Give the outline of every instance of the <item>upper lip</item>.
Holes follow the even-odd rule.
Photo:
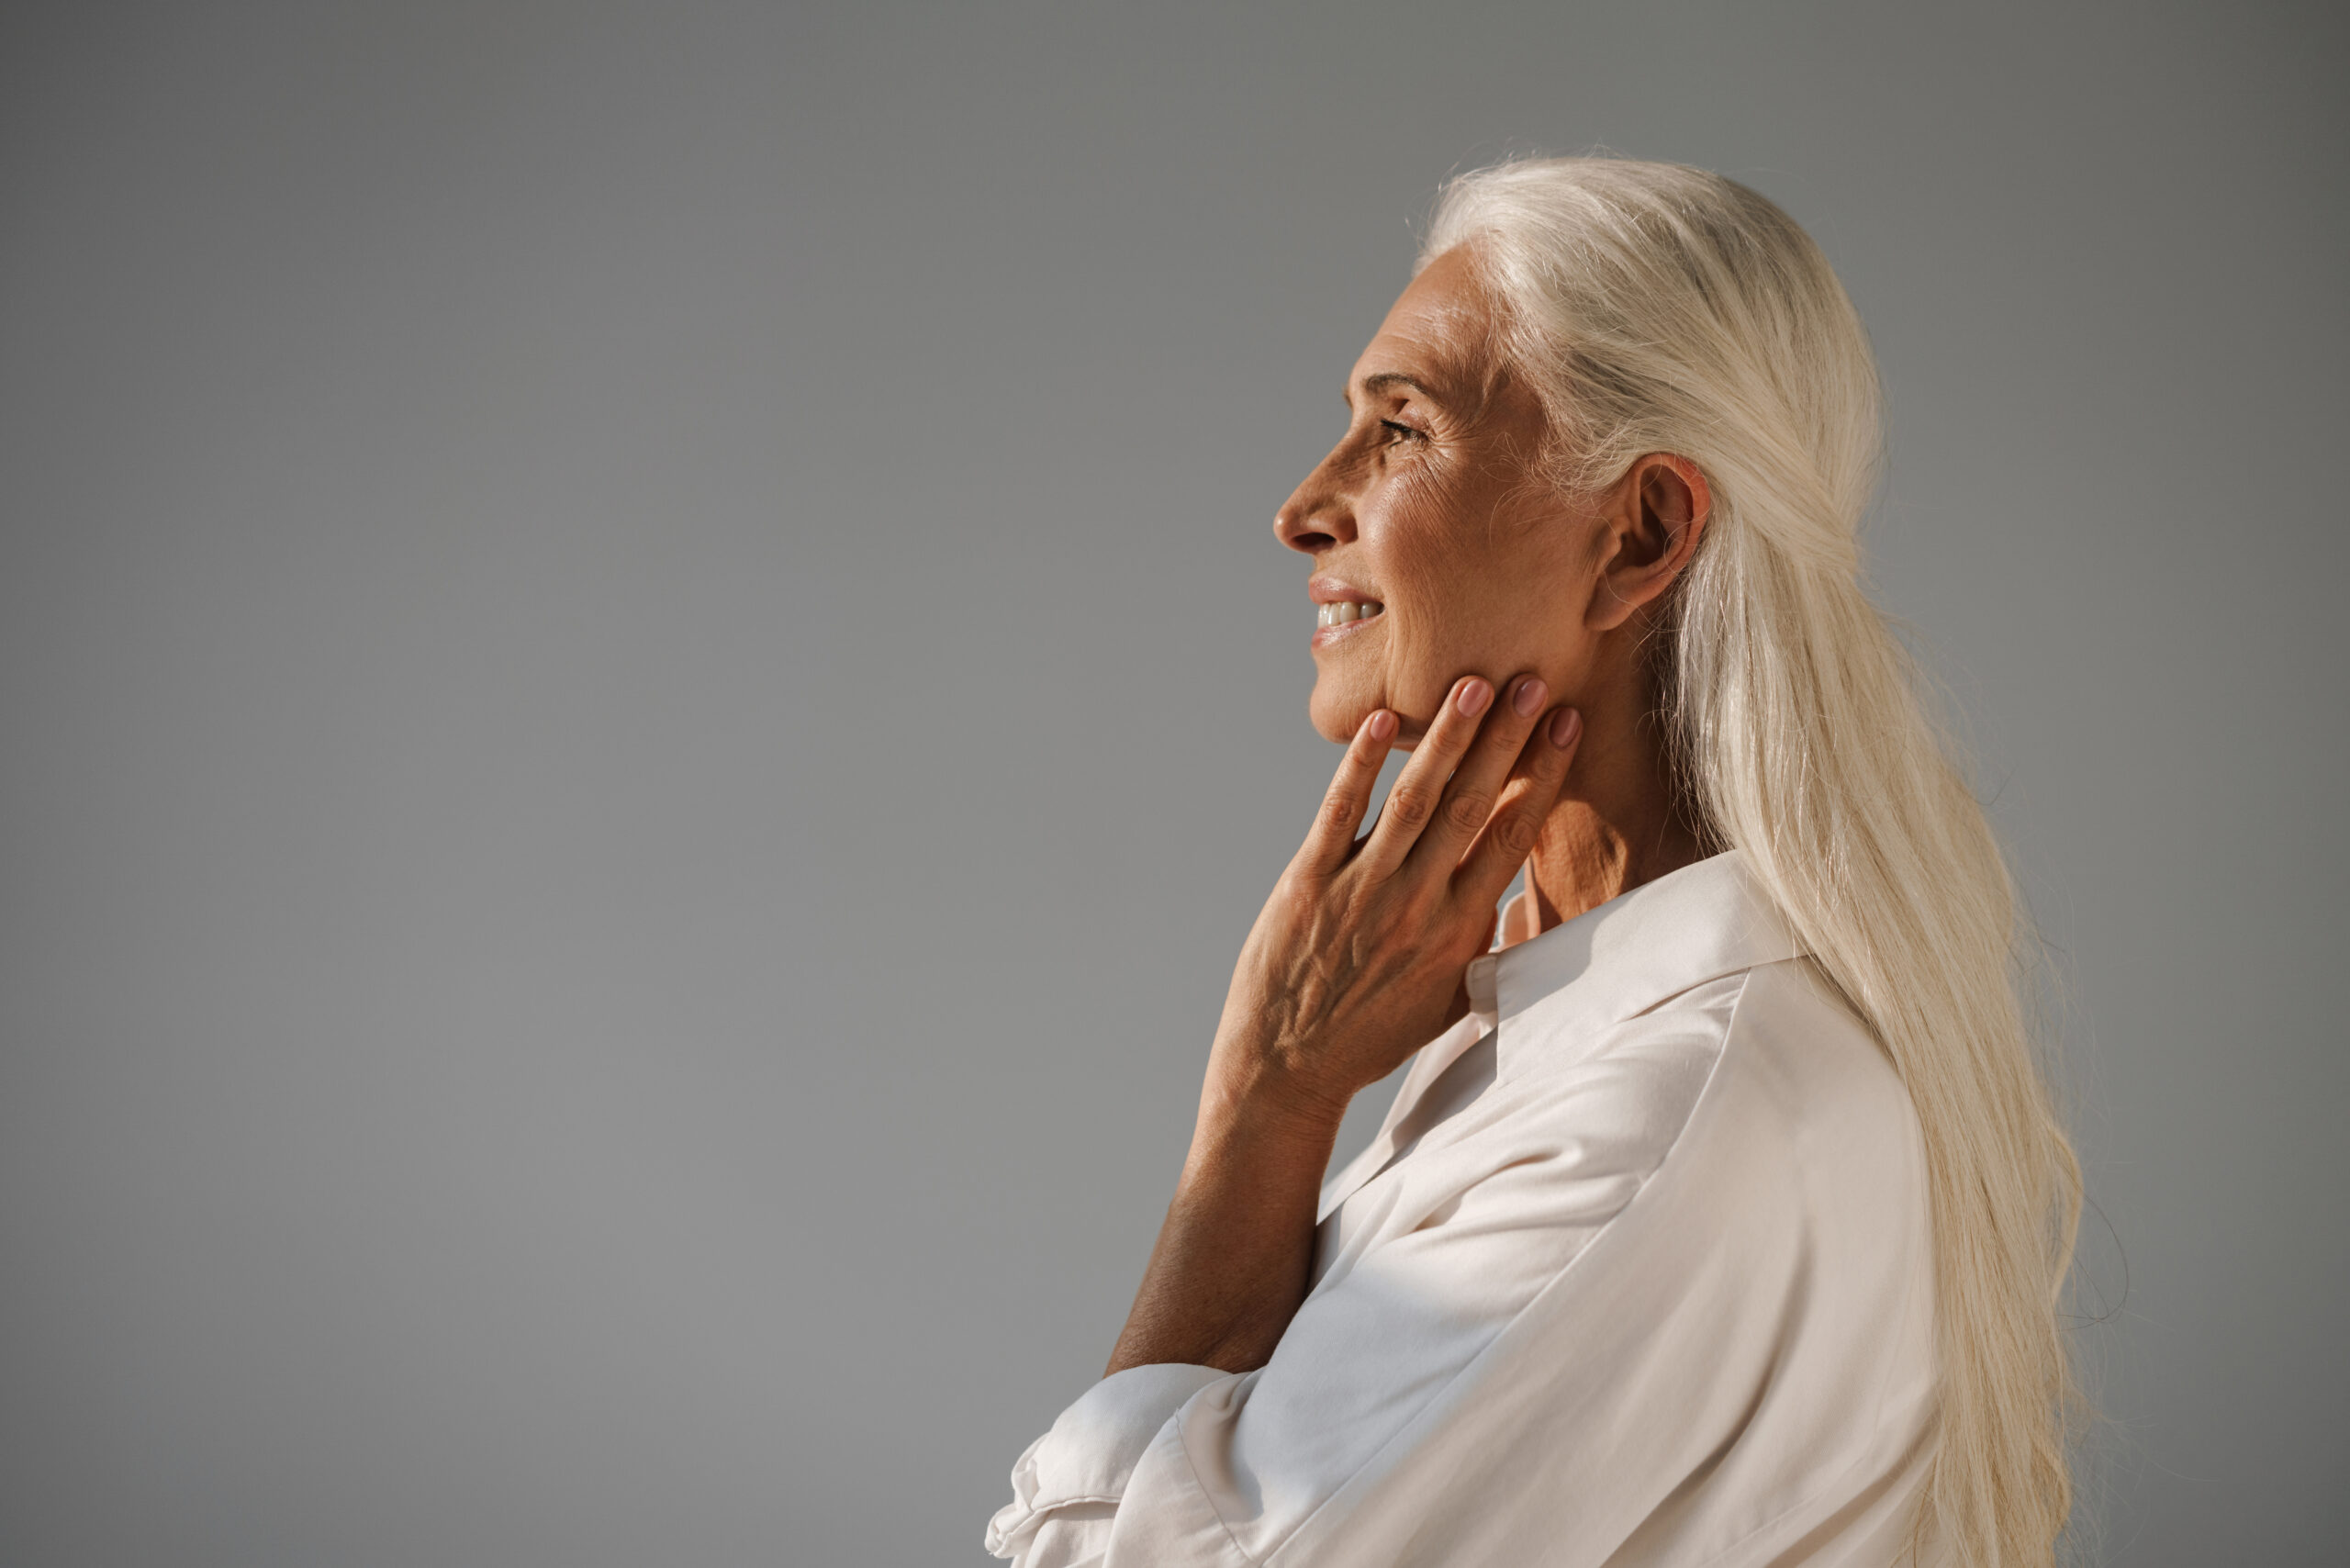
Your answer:
[[[1384,603],[1379,596],[1333,576],[1317,575],[1309,578],[1307,586],[1310,600],[1318,604],[1347,602]]]

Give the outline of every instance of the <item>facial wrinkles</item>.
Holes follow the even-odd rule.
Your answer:
[[[1449,301],[1430,308],[1427,346],[1462,431],[1478,431],[1504,409],[1512,380],[1506,359],[1501,353],[1492,311],[1481,290],[1472,292],[1465,301]]]
[[[1463,532],[1477,526],[1481,506],[1475,481],[1478,459],[1472,442],[1435,440],[1411,449],[1412,456],[1388,481],[1385,566],[1393,574],[1404,610],[1393,622],[1386,652],[1388,697],[1417,710],[1438,699],[1439,692],[1416,688],[1450,676],[1451,668],[1475,646],[1488,614],[1485,554]]]
[[[1539,458],[1546,421],[1539,405],[1499,352],[1493,314],[1481,292],[1456,288],[1449,297],[1424,298],[1387,323],[1350,374],[1353,431],[1328,461],[1324,478],[1356,509],[1359,540],[1328,559],[1341,576],[1353,558],[1388,602],[1378,673],[1363,670],[1383,691],[1357,688],[1362,698],[1416,712],[1441,700],[1443,683],[1471,662],[1523,656],[1514,650],[1552,617],[1535,578],[1549,579],[1561,564],[1538,532],[1561,520],[1562,508],[1544,479]],[[1365,381],[1389,375],[1408,376],[1428,394],[1360,391]],[[1422,432],[1397,437],[1382,427],[1391,418]]]

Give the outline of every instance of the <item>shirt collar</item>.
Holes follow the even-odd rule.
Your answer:
[[[1804,949],[1739,850],[1731,850],[1698,861],[1640,886],[1527,941],[1472,961],[1465,982],[1481,1029],[1498,1033],[1497,1045],[1506,1058],[1516,1038],[1535,1031],[1550,1041],[1620,1021],[1707,980],[1801,955]]]
[[[1393,1162],[1419,1104],[1463,1058],[1491,1047],[1490,1081],[1517,1079],[1522,1072],[1569,1067],[1599,1046],[1608,1027],[1710,980],[1801,955],[1805,951],[1741,855],[1731,850],[1672,872],[1510,948],[1473,959],[1465,977],[1473,1012],[1421,1050],[1373,1142],[1324,1187],[1317,1217],[1326,1220],[1348,1196]]]

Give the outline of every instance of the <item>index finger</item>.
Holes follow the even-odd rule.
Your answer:
[[[1342,866],[1353,850],[1356,831],[1367,812],[1371,791],[1397,729],[1397,714],[1381,708],[1367,717],[1353,736],[1297,857],[1297,864],[1316,876],[1326,875]]]

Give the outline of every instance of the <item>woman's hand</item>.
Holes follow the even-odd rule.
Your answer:
[[[1458,681],[1392,790],[1370,834],[1355,838],[1398,720],[1386,709],[1371,713],[1356,734],[1304,845],[1283,873],[1242,948],[1211,1058],[1202,1116],[1255,1103],[1334,1126],[1350,1099],[1467,1012],[1463,970],[1493,940],[1497,899],[1529,853],[1563,779],[1581,733],[1573,710],[1541,712],[1549,692],[1538,677],[1522,675],[1495,703],[1494,687],[1478,676]]]
[[[1370,715],[1354,738],[1304,845],[1285,870],[1244,946],[1214,1047],[1190,1156],[1109,1372],[1156,1362],[1184,1362],[1241,1372],[1264,1364],[1304,1298],[1309,1280],[1318,1188],[1347,1102],[1465,1013],[1464,968],[1491,941],[1498,896],[1529,853],[1572,758],[1582,726],[1570,709],[1541,717],[1547,689],[1530,674],[1509,684],[1504,703],[1481,677],[1459,681],[1397,781],[1372,832],[1355,839],[1397,722],[1386,710]]]

